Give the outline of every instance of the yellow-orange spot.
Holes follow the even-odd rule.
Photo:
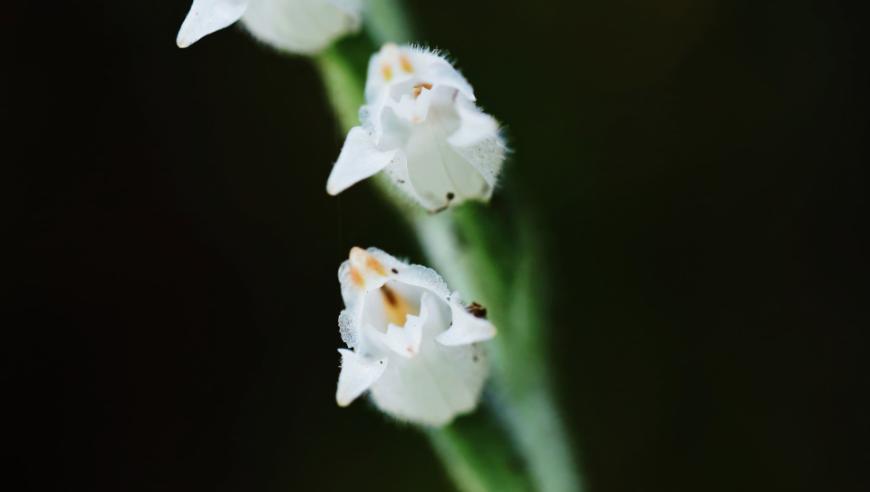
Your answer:
[[[383,77],[385,81],[389,81],[392,79],[393,75],[393,70],[391,65],[387,64],[383,64],[381,67],[382,77]]]
[[[410,60],[407,56],[403,54],[404,55],[400,55],[399,60],[400,65],[403,70],[407,73],[412,73],[413,71],[413,65],[412,65]]]
[[[353,267],[351,267],[349,272],[352,283],[358,287],[363,287],[365,282],[363,277],[357,269]]]
[[[370,255],[367,255],[365,266],[368,268],[383,276],[386,275],[386,271],[384,267],[377,259]]]
[[[353,247],[350,252],[349,256],[350,264],[350,272],[351,278],[357,285],[361,286],[365,283],[365,278],[371,275],[383,276],[387,276],[387,271],[383,264],[378,259],[362,248],[357,247]],[[356,278],[359,278],[359,282],[357,282]]]
[[[408,315],[417,315],[418,311],[411,306],[405,298],[389,287],[385,285],[380,288],[384,304],[384,310],[389,323],[393,324],[400,327],[404,327]]]
[[[413,85],[412,94],[415,99],[421,94],[423,89],[429,90],[433,87],[431,83],[423,82],[424,83],[419,83],[414,86]]]

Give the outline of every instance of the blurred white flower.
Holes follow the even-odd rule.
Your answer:
[[[370,60],[365,91],[366,103],[360,111],[361,126],[351,129],[327,182],[327,192],[334,196],[354,184],[383,170],[398,188],[429,211],[437,211],[466,200],[489,200],[505,157],[505,148],[496,120],[479,109],[471,86],[447,60],[433,52],[417,47],[387,44]]]
[[[338,318],[342,339],[350,349],[340,349],[341,363],[336,399],[339,406],[347,406],[368,389],[377,407],[395,418],[425,425],[440,426],[448,423],[459,414],[471,411],[477,404],[487,373],[483,352],[475,343],[492,338],[496,333],[494,326],[485,319],[485,311],[477,303],[467,307],[460,302],[457,293],[451,294],[442,278],[434,270],[418,265],[409,265],[375,248],[365,250],[355,247],[339,269],[339,279],[345,307]]]
[[[316,53],[344,34],[358,30],[360,22],[361,0],[193,0],[193,4],[178,33],[177,42],[179,47],[185,48],[207,35],[229,26],[239,20],[255,38],[284,51],[307,54]]]

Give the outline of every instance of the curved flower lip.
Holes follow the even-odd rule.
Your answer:
[[[403,194],[432,213],[467,200],[488,201],[494,189],[506,152],[497,121],[478,108],[473,90],[466,80],[449,62],[439,55],[421,48],[388,44],[370,60],[366,88],[367,103],[360,111],[361,126],[351,129],[337,161],[327,181],[327,192],[335,195],[356,183],[382,171]]]
[[[361,0],[193,0],[190,10],[180,28],[176,41],[180,48],[188,47],[205,36],[229,26],[240,20],[251,34],[259,40],[274,47],[291,53],[312,54],[322,50],[335,39],[359,28],[361,13]]]
[[[497,331],[489,321],[470,312],[460,300],[458,293],[451,293],[443,279],[433,269],[405,263],[375,248],[352,248],[348,259],[339,267],[339,279],[346,308],[338,318],[342,337],[349,349],[340,349],[342,364],[335,401],[345,407],[368,390],[376,406],[396,418],[433,426],[443,425],[458,415],[472,410],[476,406],[487,372],[481,348],[476,344],[494,337]]]

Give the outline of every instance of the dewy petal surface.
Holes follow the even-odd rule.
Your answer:
[[[233,24],[240,19],[248,7],[250,0],[194,0],[190,9],[178,33],[176,42],[179,47],[184,48],[189,46],[205,36]]]

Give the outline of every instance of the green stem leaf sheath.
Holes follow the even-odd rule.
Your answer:
[[[382,176],[373,180],[386,199],[395,205],[415,231],[432,266],[444,275],[451,286],[467,298],[484,304],[500,334],[488,344],[492,368],[492,382],[485,410],[460,418],[447,428],[426,430],[431,443],[460,490],[467,492],[535,490],[545,492],[572,492],[581,490],[581,483],[567,433],[554,401],[546,347],[546,310],[541,307],[546,272],[538,260],[540,256],[530,220],[513,210],[498,210],[478,204],[466,204],[434,215],[426,213],[398,194]],[[368,58],[377,48],[372,41],[407,41],[408,33],[401,11],[380,15],[376,9],[398,4],[395,0],[374,0],[367,18],[369,37],[360,35],[342,41],[323,52],[315,60],[340,126],[345,131],[359,124],[358,111],[364,102],[363,93]]]

